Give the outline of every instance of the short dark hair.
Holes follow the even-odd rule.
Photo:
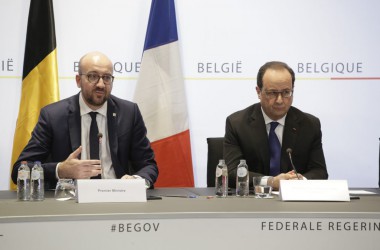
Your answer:
[[[259,70],[257,76],[257,87],[258,85],[259,89],[262,89],[263,85],[263,77],[267,69],[285,69],[291,74],[292,80],[292,87],[294,87],[295,78],[295,74],[292,68],[287,65],[286,63],[278,61],[272,61],[264,64]]]

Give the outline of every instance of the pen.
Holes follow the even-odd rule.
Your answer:
[[[163,197],[169,197],[184,198],[197,198],[197,196],[195,195],[187,195],[189,196],[183,195],[167,195]]]
[[[358,196],[350,196],[350,200],[358,200],[361,198]]]
[[[147,200],[162,200],[162,197],[158,196],[149,196],[148,195]]]

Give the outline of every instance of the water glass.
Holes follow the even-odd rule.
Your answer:
[[[267,186],[267,182],[268,178],[263,176],[255,176],[257,177],[253,177],[253,183],[255,194],[255,198],[272,198],[271,194],[272,192],[272,187],[268,185]]]
[[[63,201],[73,199],[75,198],[75,185],[73,180],[71,179],[59,179],[56,186],[55,193],[55,199],[61,201]]]

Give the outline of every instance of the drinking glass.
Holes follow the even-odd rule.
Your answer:
[[[268,185],[267,184],[267,178],[262,176],[256,176],[258,177],[253,177],[253,183],[255,194],[255,198],[272,198],[271,194],[272,192],[272,187]]]
[[[55,199],[61,201],[63,201],[73,199],[75,198],[75,185],[73,180],[71,179],[59,179],[56,186],[55,193]]]

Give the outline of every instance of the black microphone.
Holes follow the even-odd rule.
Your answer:
[[[292,150],[291,148],[287,148],[286,153],[287,151],[290,161],[291,165],[296,175],[298,180],[300,180],[299,175],[298,177],[298,173],[293,163],[291,153],[292,155]]]
[[[101,140],[103,136],[103,134],[99,132],[97,136],[99,140],[99,145],[101,142]]]

